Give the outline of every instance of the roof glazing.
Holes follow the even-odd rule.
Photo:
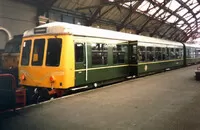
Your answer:
[[[189,32],[187,31],[195,31],[197,34],[197,36],[200,32],[199,26],[200,26],[200,4],[198,0],[144,0],[138,7],[136,11],[143,13],[149,16],[154,17],[158,19],[163,20],[166,22],[171,23],[171,24],[176,23],[176,26],[187,33]],[[129,8],[133,7],[138,1],[136,0],[130,0],[130,2],[126,2],[122,4],[124,7]],[[108,0],[111,2],[115,2],[117,0]]]

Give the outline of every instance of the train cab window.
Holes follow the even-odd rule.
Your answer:
[[[61,53],[62,43],[62,39],[58,38],[51,38],[53,39],[48,39],[47,55],[46,56],[46,66],[59,66],[60,64]]]
[[[115,45],[113,48],[113,63],[116,64],[125,63],[125,57],[128,50],[128,49],[127,45]]]
[[[108,48],[107,44],[98,43],[94,43],[90,46],[92,46],[92,65],[106,65],[107,63],[108,52]]]
[[[7,42],[4,50],[5,53],[19,53],[20,52],[21,40],[22,39],[12,39],[12,40]]]
[[[76,43],[75,46],[75,61],[78,62],[83,62],[84,58],[84,44],[82,43]]]
[[[155,50],[155,60],[159,61],[162,60],[162,52],[160,47],[156,47]]]
[[[154,48],[152,47],[147,47],[147,61],[154,61]]]
[[[145,60],[145,47],[143,46],[138,46],[138,59],[140,62],[144,62]]]
[[[35,66],[41,66],[43,62],[44,50],[45,43],[45,39],[37,39],[34,41],[34,45],[32,57],[32,65]]]
[[[30,53],[32,41],[30,40],[26,40],[28,41],[24,41],[23,45],[22,54],[21,65],[29,65]]]

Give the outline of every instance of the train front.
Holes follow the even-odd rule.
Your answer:
[[[19,73],[20,85],[28,89],[28,93],[31,97],[36,94],[39,94],[38,98],[39,97],[50,94],[59,90],[65,90],[69,88],[74,86],[74,51],[72,35],[66,32],[65,31],[65,27],[55,25],[51,23],[49,24],[43,25],[33,29],[25,32],[22,42],[21,49],[19,64]]]
[[[2,55],[2,67],[5,71],[6,70],[18,69],[20,48],[21,43],[22,39],[22,35],[17,35],[12,38],[14,39],[9,40],[6,44],[4,51]]]

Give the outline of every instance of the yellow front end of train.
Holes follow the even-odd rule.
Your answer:
[[[59,34],[55,35],[35,35],[23,38],[21,49],[19,65],[19,71],[20,85],[27,87],[45,88],[56,89],[66,89],[74,86],[74,81],[75,77],[74,70],[75,69],[74,65],[74,45],[72,37],[74,36],[66,34],[62,34],[58,35]]]

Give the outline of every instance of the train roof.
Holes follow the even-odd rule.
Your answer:
[[[36,35],[55,34],[61,34],[66,33],[74,35],[85,36],[95,37],[104,38],[114,39],[119,40],[132,41],[136,41],[141,42],[166,44],[183,46],[183,44],[179,42],[172,41],[155,38],[144,36],[134,34],[130,34],[126,33],[113,31],[109,30],[102,29],[90,27],[88,27],[80,25],[71,24],[62,22],[54,22],[46,24],[45,24],[32,29],[27,31],[24,33],[24,37],[26,37]]]
[[[192,44],[184,43],[186,47],[189,47],[200,48],[200,45],[198,44]]]

